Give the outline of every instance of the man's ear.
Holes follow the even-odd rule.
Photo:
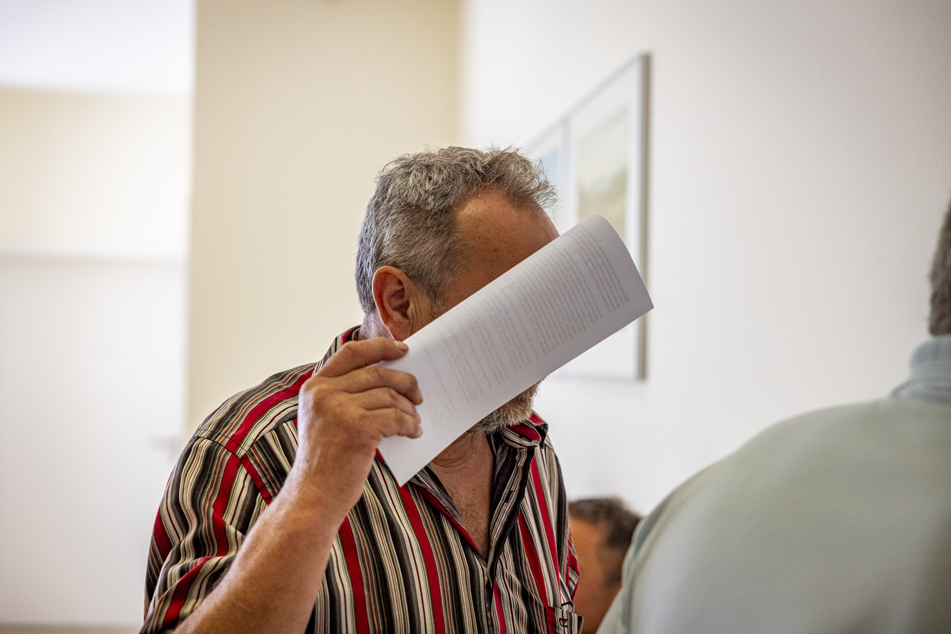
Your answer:
[[[372,283],[373,295],[380,321],[396,341],[403,341],[424,325],[420,322],[422,316],[428,314],[428,304],[422,292],[408,276],[400,270],[390,266],[383,266],[375,271]]]

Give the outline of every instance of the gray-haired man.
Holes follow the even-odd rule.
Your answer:
[[[551,186],[529,161],[513,151],[450,148],[400,157],[382,170],[358,240],[357,287],[365,314],[362,326],[340,335],[321,362],[283,372],[227,401],[203,423],[187,447],[171,479],[155,524],[147,580],[147,615],[144,630],[272,632],[508,632],[575,631],[579,620],[570,609],[578,574],[570,545],[560,467],[546,435],[547,427],[531,410],[531,390],[507,403],[452,444],[406,485],[399,488],[376,449],[382,438],[393,435],[416,437],[423,433],[416,410],[423,397],[412,376],[375,365],[406,354],[405,338],[558,236],[543,208],[551,198]]]

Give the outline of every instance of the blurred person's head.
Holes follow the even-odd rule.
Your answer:
[[[568,504],[570,529],[580,569],[580,577],[575,596],[575,612],[584,617],[583,632],[595,632],[621,586],[623,561],[640,517],[628,509],[619,498],[594,498],[573,501]]]
[[[931,299],[930,331],[932,335],[938,335],[951,334],[951,206],[949,206],[940,233],[931,273],[932,294]]]

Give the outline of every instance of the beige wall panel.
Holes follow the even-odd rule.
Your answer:
[[[159,257],[184,257],[188,226],[187,203],[190,181],[190,100],[183,98],[113,96],[30,90],[0,89],[0,249],[16,251]]]
[[[456,141],[458,3],[439,0],[315,2],[311,0],[267,2],[204,0],[199,2],[195,125],[196,163],[193,220],[190,338],[190,424],[195,425],[227,396],[289,366],[319,359],[334,336],[361,319],[352,277],[356,237],[377,169],[398,154]]]

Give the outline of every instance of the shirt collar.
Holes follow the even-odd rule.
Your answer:
[[[509,427],[503,429],[499,434],[502,440],[506,443],[517,448],[526,448],[535,447],[542,443],[547,435],[548,425],[536,414],[532,412],[531,416],[526,420],[516,425]]]
[[[357,340],[360,330],[360,326],[356,326],[338,335],[328,350],[320,361],[316,363],[314,373],[317,373],[330,358],[347,342]]]
[[[921,344],[915,351],[911,358],[909,379],[893,391],[893,395],[900,396],[911,396],[944,403],[951,404],[951,335],[939,335]]]

